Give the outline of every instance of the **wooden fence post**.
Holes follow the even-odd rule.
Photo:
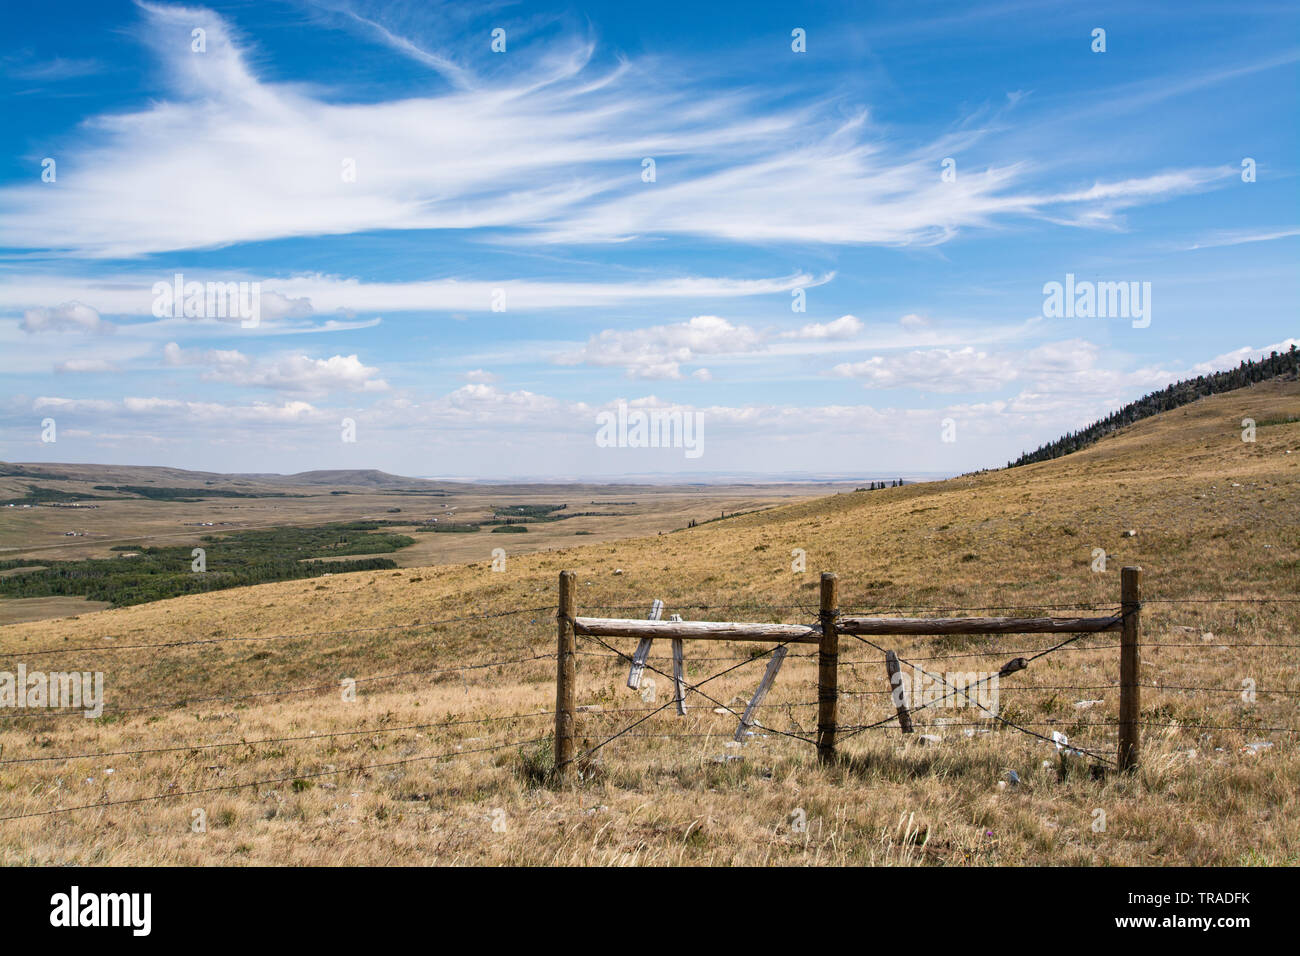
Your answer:
[[[818,670],[818,718],[817,743],[818,759],[825,764],[834,761],[837,723],[838,635],[836,628],[836,619],[838,608],[838,579],[835,573],[823,572],[821,576],[820,601],[820,613],[821,633],[819,641]]]
[[[1122,606],[1123,622],[1121,634],[1118,768],[1122,771],[1136,769],[1140,758],[1140,650],[1139,646],[1141,593],[1141,567],[1130,566],[1122,568]]]
[[[908,734],[914,733],[914,729],[906,702],[906,697],[902,693],[901,683],[896,687],[895,676],[900,673],[900,664],[895,651],[889,649],[886,653],[886,665],[891,697],[895,705],[900,726],[903,733]]]
[[[574,716],[574,698],[576,639],[572,621],[575,615],[575,573],[571,571],[560,571],[559,581],[555,732],[554,748],[556,781],[564,783],[574,756],[575,721]]]

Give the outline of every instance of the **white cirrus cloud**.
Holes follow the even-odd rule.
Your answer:
[[[965,171],[956,182],[940,183],[933,160],[969,148],[987,134],[974,126],[905,148],[861,108],[845,119],[835,93],[793,108],[787,98],[750,91],[703,89],[682,69],[647,83],[637,61],[598,74],[592,66],[593,46],[581,40],[532,64],[518,51],[515,71],[491,85],[370,19],[385,43],[451,76],[454,87],[438,94],[371,102],[335,102],[313,89],[260,77],[235,29],[211,10],[137,3],[145,19],[138,33],[160,60],[167,85],[134,111],[95,116],[77,130],[55,191],[38,182],[0,188],[0,246],[119,258],[288,237],[338,235],[381,229],[510,229],[510,241],[615,241],[643,235],[698,235],[746,242],[780,240],[841,244],[925,245],[943,242],[964,230],[1029,217],[1092,227],[1114,225],[1118,210],[1226,183],[1232,168],[1170,170],[1144,177],[1032,193],[1026,185],[1032,157]],[[649,189],[640,182],[640,157],[657,157],[659,177]],[[192,54],[190,32],[199,21],[207,32],[205,54]],[[355,178],[342,176],[343,160],[354,162]]]
[[[1190,245],[1184,247],[1187,251],[1252,243],[1272,241],[1300,236],[1300,228],[1292,227],[1283,227],[1275,229],[1233,230],[1221,230],[1210,233]]]
[[[803,272],[754,279],[694,276],[612,282],[519,280],[486,281],[448,278],[399,282],[369,282],[349,277],[311,273],[264,280],[256,276],[227,274],[216,277],[198,270],[183,272],[187,281],[260,281],[262,302],[271,304],[264,317],[281,319],[337,313],[349,314],[367,311],[404,312],[452,311],[490,312],[496,290],[504,290],[509,312],[565,308],[595,308],[635,302],[738,298],[786,293],[795,288],[810,288],[830,283],[836,274],[811,275]],[[102,314],[152,317],[153,288],[160,276],[144,274],[103,279],[69,275],[0,275],[0,310],[20,310],[56,299],[69,297],[92,304]],[[379,321],[356,324],[339,323],[339,327],[359,327]]]
[[[55,373],[98,373],[115,371],[117,367],[112,363],[103,359],[70,359],[58,362],[54,366]]]
[[[114,407],[113,401],[102,399],[76,399],[54,396],[40,396],[33,400],[33,410],[40,412],[48,411],[89,412],[103,413],[112,411]]]

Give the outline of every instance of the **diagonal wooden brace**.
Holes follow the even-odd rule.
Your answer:
[[[753,723],[753,715],[769,690],[786,656],[788,650],[787,646],[783,645],[775,649],[759,686],[746,708],[733,739],[738,742],[743,742],[749,728]]]
[[[652,638],[641,638],[634,653],[627,681],[627,686],[632,689],[638,689],[645,669],[652,642]],[[664,605],[662,599],[655,599],[647,619],[656,621],[661,619]]]

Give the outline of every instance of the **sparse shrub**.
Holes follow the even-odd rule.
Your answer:
[[[519,748],[516,769],[521,780],[530,787],[542,787],[549,781],[554,771],[554,743],[553,734],[531,746]]]

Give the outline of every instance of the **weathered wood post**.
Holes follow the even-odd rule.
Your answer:
[[[819,641],[818,670],[818,719],[817,742],[818,759],[825,764],[834,761],[837,726],[838,635],[836,627],[836,618],[838,610],[838,579],[835,573],[824,571],[821,575],[820,602],[820,616],[821,632]]]
[[[554,746],[556,779],[559,784],[564,782],[574,757],[575,721],[574,716],[574,698],[576,639],[572,622],[575,615],[575,574],[571,571],[560,571],[559,582],[556,693],[555,736]]]
[[[1121,771],[1136,769],[1140,758],[1140,650],[1139,646],[1141,593],[1141,567],[1130,566],[1122,568],[1122,589],[1121,600],[1123,620],[1121,635],[1118,767]]]
[[[900,726],[903,733],[909,734],[914,733],[914,729],[906,702],[906,697],[902,693],[901,684],[896,687],[895,676],[900,673],[900,664],[895,651],[890,650],[886,652],[886,666],[891,696],[895,705]]]

